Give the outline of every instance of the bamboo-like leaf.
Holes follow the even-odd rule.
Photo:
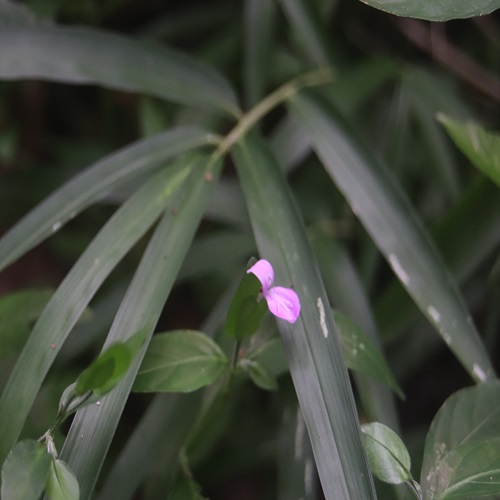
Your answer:
[[[303,91],[291,99],[290,106],[308,134],[313,146],[336,185],[343,193],[351,207],[377,245],[398,277],[422,312],[434,326],[474,380],[484,381],[494,376],[494,370],[484,346],[466,310],[459,293],[429,237],[407,199],[383,166],[374,159],[368,150],[356,141],[355,134],[327,103]]]
[[[126,147],[108,156],[92,165],[73,178],[38,205],[0,239],[0,271],[29,250],[61,228],[65,223],[101,197],[134,175],[145,172],[161,165],[174,156],[197,147],[214,143],[215,137],[202,129],[179,127],[159,134]]]
[[[317,465],[325,496],[330,499],[361,499],[376,498],[362,444],[355,406],[340,345],[329,308],[329,303],[298,213],[277,163],[264,144],[254,136],[238,142],[234,148],[235,161],[247,203],[252,225],[261,257],[270,261],[275,270],[276,282],[293,285],[300,298],[302,310],[298,320],[292,325],[279,320],[278,324],[288,361],[290,371],[311,439]]]
[[[87,499],[91,494],[129,393],[155,326],[192,239],[210,195],[212,185],[220,170],[221,162],[214,163],[203,158],[198,160],[196,168],[173,200],[175,210],[168,210],[153,236],[145,252],[132,282],[116,316],[106,341],[104,348],[114,342],[126,340],[139,331],[144,331],[147,335],[145,344],[134,360],[125,377],[115,389],[101,400],[99,406],[94,405],[77,412],[61,455],[75,473],[80,485],[82,500]]]
[[[0,79],[12,80],[25,79],[38,79],[78,84],[95,84],[110,88],[142,93],[194,106],[201,106],[236,115],[238,111],[235,94],[224,78],[211,68],[186,55],[166,47],[88,28],[45,26],[5,26],[0,33]]]
[[[464,18],[485,15],[500,7],[500,0],[476,0],[472,2],[469,0],[443,0],[439,1],[433,0],[360,0],[364,3],[376,8],[399,16],[419,18],[431,21],[446,21],[451,19]]]
[[[160,214],[166,202],[188,175],[190,169],[183,163],[175,167],[164,169],[152,178],[127,202],[116,212],[85,251],[61,284],[42,313],[23,349],[0,399],[0,464],[3,460],[17,439],[33,402],[47,372],[70,331],[98,289],[109,274],[131,247],[148,229]]]

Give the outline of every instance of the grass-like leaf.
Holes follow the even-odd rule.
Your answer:
[[[61,455],[72,469],[79,481],[82,499],[88,498],[91,494],[117,425],[153,331],[199,223],[204,209],[208,201],[213,183],[217,176],[221,166],[220,162],[214,163],[206,158],[198,158],[192,174],[176,195],[160,224],[157,228],[145,252],[125,297],[116,315],[104,347],[118,341],[123,341],[135,335],[137,331],[145,332],[146,338],[144,346],[137,355],[125,377],[115,389],[101,400],[99,406],[94,405],[77,412]]]
[[[340,345],[329,308],[329,303],[298,213],[277,163],[264,144],[254,136],[236,143],[234,151],[236,165],[247,203],[253,229],[261,257],[270,261],[274,268],[277,282],[292,285],[300,297],[302,311],[296,323],[292,325],[279,320],[278,325],[283,341],[290,371],[310,436],[323,489],[327,498],[364,500],[375,497],[373,486],[362,444],[355,406]]]
[[[117,264],[132,246],[148,229],[159,216],[169,198],[185,180],[190,170],[184,163],[175,167],[164,169],[152,178],[116,212],[85,251],[61,284],[43,311],[22,351],[0,399],[0,464],[18,438],[28,413],[48,370],[70,331],[102,283]]]
[[[194,106],[203,106],[235,115],[238,111],[235,95],[228,83],[214,70],[200,62],[172,49],[110,33],[87,28],[44,26],[5,26],[0,33],[0,78],[6,80],[35,79],[84,84],[97,84],[104,87],[141,93]]]
[[[178,127],[137,142],[118,151],[100,160],[86,169],[62,186],[32,210],[8,232],[0,239],[0,270],[4,268],[45,239],[60,229],[64,224],[101,197],[131,177],[160,166],[176,155],[200,146],[214,143],[214,135],[198,128]]]
[[[383,166],[355,139],[356,134],[326,102],[317,98],[311,93],[302,92],[292,98],[290,105],[293,112],[307,132],[315,150],[332,178],[402,283],[420,309],[437,330],[474,380],[484,381],[494,376],[494,370],[484,346],[466,310],[460,295],[430,238],[405,196]]]

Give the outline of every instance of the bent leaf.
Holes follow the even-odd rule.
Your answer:
[[[76,478],[71,470],[66,463],[58,459],[52,461],[46,487],[46,493],[50,500],[79,500],[79,486]]]

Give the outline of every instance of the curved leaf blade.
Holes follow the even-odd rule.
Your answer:
[[[424,227],[413,210],[404,194],[382,165],[375,160],[368,150],[355,140],[356,135],[328,103],[307,92],[302,91],[290,100],[291,109],[306,131],[316,151],[327,171],[346,198],[353,211],[363,224],[399,279],[422,312],[433,325],[474,380],[481,381],[494,377],[494,369],[484,346],[468,314],[458,291]]]
[[[5,26],[0,33],[0,80],[37,79],[84,84],[95,84],[110,88],[142,93],[194,106],[202,106],[236,115],[238,111],[235,94],[224,78],[211,68],[184,54],[166,47],[88,28],[44,26]]]
[[[294,325],[278,320],[278,325],[284,345],[290,371],[311,439],[319,474],[326,497],[334,499],[361,499],[376,498],[362,443],[354,402],[340,345],[329,309],[328,300],[298,213],[276,161],[265,145],[254,136],[249,136],[236,144],[233,149],[234,158],[247,203],[253,229],[261,256],[271,262],[275,270],[276,282],[293,285],[300,298],[302,306],[301,314]]]
[[[75,476],[66,463],[58,459],[52,461],[46,487],[46,493],[51,500],[79,500],[79,486]]]
[[[201,129],[182,127],[178,127],[137,142],[118,151],[93,164],[58,189],[32,210],[0,239],[0,271],[42,241],[56,232],[67,222],[108,192],[133,176],[157,168],[176,155],[204,145],[213,144],[215,140],[214,135]]]
[[[364,3],[373,7],[399,16],[419,18],[431,21],[446,21],[452,19],[473,17],[488,14],[499,8],[500,8],[500,0],[476,0],[472,2],[469,0],[444,0],[440,1],[432,0],[360,0]]]

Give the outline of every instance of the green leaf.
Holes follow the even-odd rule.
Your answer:
[[[433,325],[473,379],[477,381],[484,381],[494,376],[494,370],[483,343],[471,320],[459,293],[429,236],[405,195],[384,166],[376,160],[371,152],[356,139],[356,133],[327,102],[321,100],[311,92],[302,91],[291,99],[291,109],[304,128],[326,169],[396,274],[422,312]]]
[[[40,22],[32,11],[24,5],[8,0],[0,0],[0,27],[9,26],[29,26]]]
[[[254,274],[245,272],[236,291],[233,299],[229,307],[225,327],[225,331],[228,336],[239,339],[252,335],[259,327],[261,321],[267,310],[266,300],[257,300],[262,286],[258,279]]]
[[[45,485],[50,468],[52,458],[43,444],[33,440],[25,440],[18,443],[9,454],[2,467],[2,475],[1,498],[4,500],[37,500],[42,492]]]
[[[484,15],[489,13],[500,7],[500,0],[442,0],[438,1],[434,0],[362,0],[362,2],[379,9],[399,16],[419,18],[434,21],[445,21],[458,18],[465,18]]]
[[[217,343],[204,333],[191,330],[180,330],[154,336],[145,355],[133,387],[135,392],[191,392],[216,381],[229,371],[229,361]]]
[[[334,311],[333,315],[340,337],[346,364],[349,368],[384,382],[396,392],[400,398],[404,399],[404,395],[401,389],[397,383],[379,348],[370,337],[345,314],[339,311]]]
[[[455,120],[441,113],[437,115],[438,120],[442,123],[457,146],[468,159],[481,171],[500,187],[500,134],[489,131],[477,124],[471,121],[463,122]]]
[[[146,336],[144,345],[133,361],[132,365],[122,381],[114,390],[103,398],[99,407],[95,405],[87,406],[76,414],[62,451],[61,456],[69,465],[78,479],[82,498],[90,497],[98,477],[100,470],[146,349],[163,308],[200,221],[204,210],[208,203],[214,182],[220,173],[221,161],[214,162],[208,155],[196,159],[191,175],[181,187],[165,209],[165,215],[154,232],[132,281],[116,315],[107,338],[105,346],[118,341],[125,341],[139,331],[144,331]]]
[[[45,289],[37,290],[33,289],[16,292],[0,297],[0,356],[3,357],[20,348],[26,340],[35,320],[37,319],[49,300],[53,293],[53,290]]]
[[[79,213],[115,188],[136,175],[148,172],[163,165],[174,156],[203,145],[214,144],[214,135],[200,129],[183,127],[175,128],[128,146],[100,160],[81,172],[58,189],[32,210],[0,239],[0,270],[4,268],[45,239],[53,234]]]
[[[388,427],[383,424],[375,422],[376,423],[364,424],[361,427],[364,437],[367,453],[370,463],[371,469],[375,476],[382,481],[392,484],[398,484],[412,480],[410,470],[411,466],[411,462],[409,454],[404,444],[397,434]]]
[[[254,349],[251,347],[248,353],[248,359],[255,361],[261,365],[271,374],[275,377],[277,377],[282,374],[288,372],[288,367],[281,339],[278,337],[268,340]]]
[[[209,500],[201,494],[201,487],[192,479],[184,479],[177,484],[176,484],[172,492],[168,495],[167,500]]]
[[[98,289],[125,254],[145,233],[158,217],[174,193],[185,180],[193,164],[184,162],[165,169],[153,176],[113,215],[82,255],[63,281],[40,316],[19,357],[0,399],[0,462],[2,462],[17,439],[34,400],[46,374],[69,333]]]
[[[46,487],[46,493],[50,500],[79,500],[79,486],[76,478],[71,470],[66,463],[58,459],[52,461]]]
[[[224,78],[211,68],[184,54],[162,46],[88,28],[45,26],[5,26],[0,33],[0,79],[12,80],[25,79],[39,79],[78,84],[95,84],[110,88],[141,93],[194,106],[202,106],[237,115],[238,109],[234,92]]]
[[[310,436],[320,477],[326,498],[342,499],[346,500],[376,498],[362,444],[356,410],[341,348],[329,309],[329,303],[298,212],[277,162],[264,143],[254,135],[250,134],[235,145],[233,150],[235,163],[244,192],[253,229],[260,255],[271,263],[275,272],[276,282],[293,286],[299,297],[302,309],[299,317],[295,324],[277,320],[290,371]],[[332,482],[332,471],[336,472]]]
[[[125,374],[129,367],[132,360],[132,353],[129,347],[124,343],[117,342],[99,355],[97,359],[93,361],[91,365],[81,373],[76,382],[75,391],[76,395],[80,396],[88,392],[93,392],[98,395],[103,395],[110,391],[121,379]]]
[[[256,361],[249,359],[243,359],[239,361],[238,366],[242,368],[246,372],[247,372],[251,379],[257,387],[265,390],[274,391],[278,389],[278,384],[275,376],[269,371],[260,363]]]
[[[470,498],[481,495],[500,494],[500,381],[496,380],[460,390],[447,399],[434,418],[425,442],[424,456],[421,475],[421,483],[425,498],[438,499],[461,497]]]

